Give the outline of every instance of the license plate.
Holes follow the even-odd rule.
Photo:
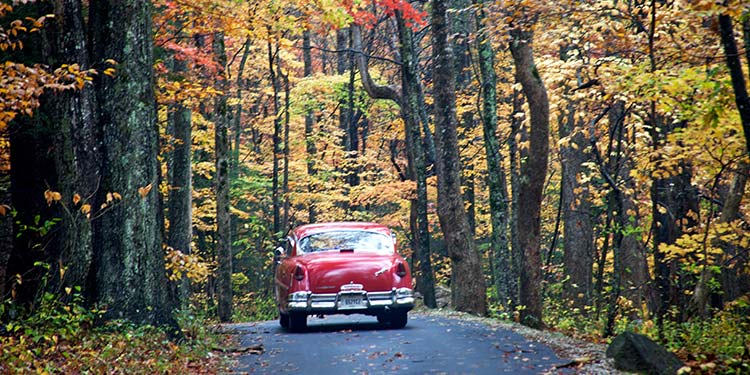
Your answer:
[[[356,294],[358,295],[341,295],[339,298],[339,308],[345,309],[358,308],[363,308],[367,306],[362,295]]]

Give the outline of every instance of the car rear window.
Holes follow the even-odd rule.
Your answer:
[[[299,242],[299,250],[303,253],[308,253],[328,251],[343,251],[366,252],[372,252],[385,255],[394,253],[394,245],[392,239],[387,235],[380,233],[366,231],[352,230],[344,230],[340,231],[330,231],[313,234],[303,238]]]

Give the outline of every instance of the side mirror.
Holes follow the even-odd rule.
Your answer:
[[[285,251],[283,247],[280,246],[276,248],[274,252],[274,261],[276,264],[280,264],[282,259],[286,256]]]

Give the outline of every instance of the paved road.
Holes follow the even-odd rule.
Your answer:
[[[241,357],[235,371],[256,374],[297,373],[334,375],[341,374],[517,374],[562,373],[554,367],[567,361],[557,357],[551,349],[541,344],[529,341],[512,331],[490,328],[484,324],[410,313],[408,325],[403,329],[393,330],[379,324],[374,317],[359,315],[327,317],[323,319],[312,317],[308,318],[308,331],[301,333],[290,333],[280,327],[276,321],[240,324],[233,326],[242,332],[242,345],[263,345],[265,352],[260,355],[249,354]]]

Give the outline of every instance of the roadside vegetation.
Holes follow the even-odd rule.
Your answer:
[[[7,301],[2,306],[2,312],[12,317],[0,329],[0,373],[5,374],[216,374],[229,371],[229,356],[220,349],[232,345],[234,338],[228,335],[213,332],[211,328],[216,322],[198,314],[190,313],[177,314],[178,331],[149,325],[137,325],[126,321],[114,320],[102,322],[103,311],[84,307],[80,295],[72,294],[70,302],[64,303],[55,300],[54,295],[46,294],[40,300],[41,304],[32,310],[22,310]]]

